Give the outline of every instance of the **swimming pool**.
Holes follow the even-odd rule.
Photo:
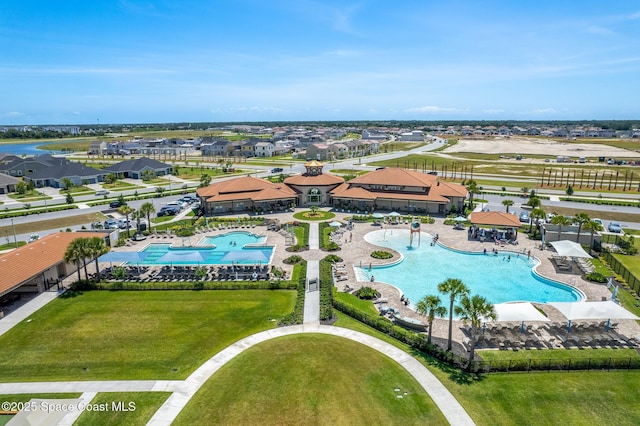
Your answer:
[[[415,239],[413,247],[409,247],[409,230],[397,229],[375,231],[366,235],[365,240],[373,244],[394,249],[403,255],[403,260],[395,265],[370,268],[363,263],[362,267],[355,267],[358,280],[369,281],[372,274],[376,281],[386,282],[399,288],[404,295],[414,304],[426,295],[440,295],[444,302],[447,296],[442,296],[437,289],[438,284],[449,278],[460,278],[469,288],[472,294],[478,294],[486,298],[492,303],[523,301],[543,303],[550,302],[570,302],[583,300],[582,294],[572,287],[539,276],[532,269],[538,263],[532,258],[528,260],[526,254],[503,251],[496,256],[489,254],[462,252],[449,249],[438,244],[431,246],[432,236],[426,233],[421,233],[421,245],[417,246]]]
[[[264,246],[267,237],[241,231],[236,231],[215,236],[205,237],[197,245],[184,247],[165,243],[150,243],[140,251],[133,251],[111,252],[99,258],[100,262],[124,262],[128,264],[147,265],[189,265],[212,264],[224,265],[231,264],[269,264],[273,253],[273,246]]]

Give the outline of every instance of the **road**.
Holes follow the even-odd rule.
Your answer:
[[[378,154],[362,158],[351,158],[328,163],[332,169],[347,169],[371,171],[377,168],[368,164],[377,161],[391,160],[413,154],[433,151],[443,147],[448,142],[441,138],[434,138],[431,143],[406,151]],[[120,216],[106,205],[90,207],[84,203],[98,200],[95,195],[76,196],[74,200],[80,208],[76,210],[45,213],[14,218],[14,224],[26,223],[64,217],[74,214],[79,214],[95,212],[102,212],[108,215],[118,217]],[[544,190],[539,194],[550,195],[553,199],[544,201],[545,208],[562,207],[577,209],[586,209],[594,211],[614,211],[638,214],[640,210],[636,207],[612,206],[561,201],[557,200],[560,195],[564,195],[562,191]],[[129,201],[128,204],[135,209],[139,208],[142,203],[151,201],[158,211],[165,203],[179,199],[183,195],[174,195],[160,198],[154,198],[143,200]],[[35,201],[31,202],[32,207],[49,205],[62,202],[64,198],[58,191],[52,188],[45,188],[44,191],[54,199],[46,201]],[[480,196],[489,201],[487,206],[490,210],[501,211],[505,209],[501,202],[506,198],[499,195],[484,194]],[[109,194],[109,199],[121,193],[125,196],[133,196],[136,191],[139,195],[155,193],[155,186],[149,185],[145,187]],[[270,167],[245,163],[242,169],[255,171],[252,175],[258,177],[265,177],[270,175]],[[186,193],[193,193],[198,183],[181,180],[175,177],[169,177],[172,181],[171,189],[175,189],[187,185]],[[300,162],[291,162],[288,167],[284,165],[285,173],[290,174],[304,173],[304,164]],[[517,197],[510,197],[515,201],[512,210],[518,214],[521,210],[521,204],[526,203],[526,199]],[[5,207],[16,207],[21,204],[4,197]],[[640,229],[640,223],[633,223],[625,222],[622,226],[634,229]],[[573,196],[589,196],[594,197],[592,193],[576,191]],[[620,198],[632,197],[636,201],[638,194],[621,194]],[[238,177],[236,175],[217,179],[216,181],[232,179]],[[18,235],[18,240],[27,240],[30,235]],[[503,180],[510,178],[503,176],[494,176],[493,178]],[[134,181],[136,185],[141,186],[140,181]],[[95,185],[95,189],[101,189],[100,185]],[[80,229],[81,225],[70,228]],[[481,176],[489,179],[493,176]],[[44,230],[40,235],[47,235]],[[53,229],[48,233],[58,231]]]

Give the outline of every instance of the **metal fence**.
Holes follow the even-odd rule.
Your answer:
[[[636,292],[640,292],[640,279],[632,273],[618,260],[614,256],[614,255],[608,252],[602,252],[601,255],[602,257],[609,265],[628,285],[632,289]]]
[[[480,373],[540,372],[587,370],[607,371],[614,370],[623,370],[640,369],[640,358],[633,357],[623,357],[617,358],[612,357],[608,358],[564,358],[560,359],[556,358],[542,359],[515,359],[484,361],[473,361],[473,371]]]

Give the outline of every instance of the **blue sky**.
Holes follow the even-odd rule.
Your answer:
[[[499,0],[404,1],[372,0],[350,1],[266,0],[146,0],[2,0],[0,7],[0,124],[181,122],[186,121],[352,120],[414,119],[419,120],[513,119],[520,120],[571,119],[640,119],[640,3],[633,1],[555,0],[519,1]]]

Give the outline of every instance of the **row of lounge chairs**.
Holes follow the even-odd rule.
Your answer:
[[[345,281],[349,279],[348,277],[348,273],[346,269],[346,265],[343,263],[334,263],[332,266],[332,273],[334,282]]]

